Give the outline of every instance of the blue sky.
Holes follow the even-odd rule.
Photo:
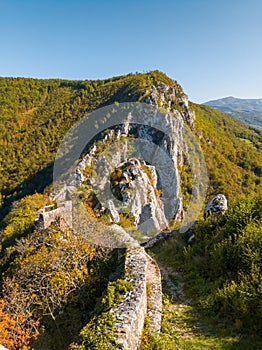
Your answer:
[[[180,83],[192,101],[200,102],[231,95],[244,98],[262,98],[262,0],[151,0],[107,0],[0,0],[0,76],[16,76],[45,78],[54,77],[70,79],[95,79],[125,74],[131,72],[143,72],[155,69],[161,70]]]

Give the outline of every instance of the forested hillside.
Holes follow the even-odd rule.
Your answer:
[[[206,161],[209,173],[209,182],[210,180],[209,194],[213,195],[218,192],[225,193],[229,199],[234,198],[235,195],[243,193],[246,194],[254,192],[261,193],[262,181],[261,183],[262,169],[262,133],[258,130],[241,123],[221,112],[215,110],[207,106],[192,104],[191,105],[196,114],[196,120],[195,124],[196,130]]]
[[[0,150],[1,168],[0,191],[2,195],[1,203],[5,202],[8,207],[13,200],[35,191],[42,191],[46,185],[51,182],[52,166],[59,143],[68,129],[78,120],[87,113],[102,106],[117,102],[138,101],[144,96],[151,85],[151,79],[158,74],[164,80],[171,81],[161,73],[153,73],[151,74],[131,75],[113,78],[105,80],[89,81],[42,80],[22,78],[0,78],[0,118],[1,146]]]
[[[58,146],[68,129],[86,114],[100,107],[118,102],[143,101],[152,90],[152,84],[158,81],[175,86],[177,94],[183,96],[183,89],[159,70],[144,74],[133,74],[102,80],[71,81],[55,79],[44,80],[24,78],[0,78],[0,129],[2,137],[0,151],[1,168],[0,179],[1,204],[0,267],[1,276],[0,305],[0,341],[10,349],[85,349],[84,345],[77,345],[82,338],[95,349],[100,349],[95,341],[97,332],[108,341],[104,326],[111,322],[110,309],[132,286],[122,281],[125,249],[106,249],[90,243],[84,236],[73,233],[70,229],[62,231],[59,220],[44,230],[36,229],[34,222],[38,209],[53,203],[49,195],[52,190],[52,168]],[[159,261],[170,265],[183,275],[187,295],[210,317],[218,317],[221,322],[237,324],[232,331],[241,333],[246,326],[254,336],[261,324],[261,240],[262,132],[246,125],[210,107],[189,103],[196,117],[190,126],[203,152],[207,166],[209,181],[206,202],[219,193],[225,194],[229,202],[229,209],[225,216],[200,221],[190,232],[196,239],[188,243],[189,233],[175,238],[151,250]],[[181,344],[178,334],[174,333],[172,307],[168,304],[164,312],[161,336],[148,335],[146,327],[142,345],[142,349],[187,349],[183,339]],[[186,201],[192,193],[192,176],[186,162],[179,167],[182,184],[182,191]],[[93,206],[88,207],[87,220],[95,220],[97,229],[102,231],[108,222],[108,216],[94,217]],[[128,216],[120,219],[121,226],[129,225]],[[174,109],[180,109],[179,99],[172,101]],[[253,314],[256,323],[249,321]],[[187,347],[195,350],[202,347]]]
[[[47,80],[42,80],[23,78],[0,78],[0,131],[2,136],[0,152],[1,166],[0,191],[1,193],[2,215],[6,212],[13,200],[36,191],[42,191],[47,184],[51,183],[52,167],[56,150],[63,136],[73,123],[87,113],[102,106],[116,102],[137,101],[142,100],[151,88],[152,80],[156,78],[167,83],[172,81],[161,72],[153,72],[146,74],[132,74],[105,80],[89,81],[68,81],[55,79]],[[228,187],[233,194],[241,192],[247,193],[254,190],[254,186],[259,185],[261,172],[261,132],[246,126],[214,110],[204,106],[192,105],[197,114],[196,125],[196,133],[199,137],[208,163],[212,187],[210,192],[223,190],[223,186],[229,179],[235,185]]]

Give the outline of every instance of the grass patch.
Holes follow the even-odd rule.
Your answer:
[[[150,252],[168,272],[168,278],[174,283],[175,288],[182,278],[184,296],[180,294],[176,294],[176,288],[171,291],[170,284],[163,280],[163,304],[162,327],[160,335],[151,334],[147,331],[142,339],[140,350],[190,350],[211,349],[240,350],[255,350],[262,349],[262,340],[259,332],[253,332],[248,328],[243,328],[240,320],[224,316],[209,309],[203,308],[203,304],[212,289],[218,281],[208,281],[195,270],[190,273],[188,270],[187,251],[191,249],[187,243],[187,234],[181,234],[152,248]],[[195,253],[194,260],[202,258]],[[199,255],[203,251],[199,248]]]

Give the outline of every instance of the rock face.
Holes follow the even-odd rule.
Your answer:
[[[165,84],[164,82],[155,80],[152,85],[151,92],[148,92],[148,96],[144,99],[144,102],[154,105],[160,108],[164,108],[168,112],[173,112],[175,109],[179,111],[184,120],[188,122],[189,124],[193,125],[195,117],[194,113],[188,109],[188,97],[183,91],[180,85],[176,83],[173,85]]]
[[[226,212],[227,208],[227,201],[226,197],[222,194],[219,194],[213,198],[207,205],[204,210],[204,218],[206,218],[210,216],[211,215],[216,215],[223,214]]]
[[[189,110],[187,96],[176,82],[169,84],[153,79],[150,91],[145,91],[145,96],[133,111],[128,114],[125,122],[107,129],[97,136],[69,176],[59,192],[53,199],[62,202],[72,198],[73,193],[87,185],[93,188],[101,205],[98,209],[103,213],[105,210],[109,211],[113,223],[118,223],[121,218],[119,214],[123,208],[126,213],[127,208],[134,218],[134,224],[141,232],[149,234],[149,238],[167,227],[170,219],[182,220],[183,207],[178,168],[183,162],[183,152],[187,153],[183,141],[183,128],[185,122],[192,126],[194,122],[194,113]],[[121,178],[114,188],[110,183],[109,178],[112,171],[121,167]],[[95,170],[96,177],[87,173],[87,168]],[[130,154],[130,142],[134,144],[135,152]],[[140,120],[136,119],[135,113],[140,113]],[[111,150],[107,154],[103,151],[108,148]],[[150,107],[158,107],[158,110]],[[118,143],[118,148],[114,147]]]
[[[134,218],[134,223],[138,228],[140,230],[147,233],[157,231],[169,224],[165,216],[163,204],[160,198],[157,186],[157,176],[155,167],[146,165],[145,161],[137,159],[130,159],[127,163],[121,164],[118,168],[120,172],[119,178],[114,182],[112,191],[124,204],[127,203],[130,211]]]
[[[117,223],[120,221],[120,217],[118,212],[115,207],[112,201],[108,201],[108,207],[112,220],[112,222]]]
[[[188,100],[178,83],[171,86],[159,81],[153,81],[151,91],[147,91],[147,96],[142,102],[160,108],[163,113],[156,113],[152,124],[152,115],[145,108],[142,112],[143,116],[143,124],[137,124],[131,113],[123,125],[107,132],[102,139],[105,146],[123,137],[133,138],[144,142],[142,149],[143,160],[138,157],[130,159],[128,155],[127,146],[124,142],[121,151],[116,149],[111,155],[112,160],[108,168],[113,171],[114,166],[122,167],[121,160],[125,159],[125,169],[122,169],[121,178],[112,191],[118,194],[124,206],[128,203],[129,210],[135,219],[134,223],[141,232],[159,232],[168,226],[168,221],[175,216],[176,221],[182,218],[183,207],[181,193],[178,166],[182,164],[183,141],[183,128],[184,122],[192,126],[195,116],[188,108]],[[90,151],[86,155],[81,162],[93,165],[102,167],[106,162],[106,157],[101,156],[98,162],[95,153]],[[113,207],[111,201],[109,209],[108,201],[105,205],[112,213],[113,221],[117,223],[116,206]],[[106,173],[91,184],[102,187],[106,182]],[[172,136],[172,140],[166,132],[161,132],[153,126],[161,125],[161,130],[168,130]],[[75,173],[74,180],[80,179],[79,173]],[[157,195],[156,190],[161,190],[162,194],[161,198]],[[168,163],[165,154],[170,158]],[[94,158],[90,164],[90,156]]]

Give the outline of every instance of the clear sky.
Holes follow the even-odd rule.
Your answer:
[[[202,102],[231,95],[244,98],[262,98],[262,0],[128,0],[0,0],[0,76],[16,76],[44,78],[54,77],[70,79],[94,79],[120,75],[132,72],[143,72],[155,69],[161,70],[181,84],[191,101]]]

